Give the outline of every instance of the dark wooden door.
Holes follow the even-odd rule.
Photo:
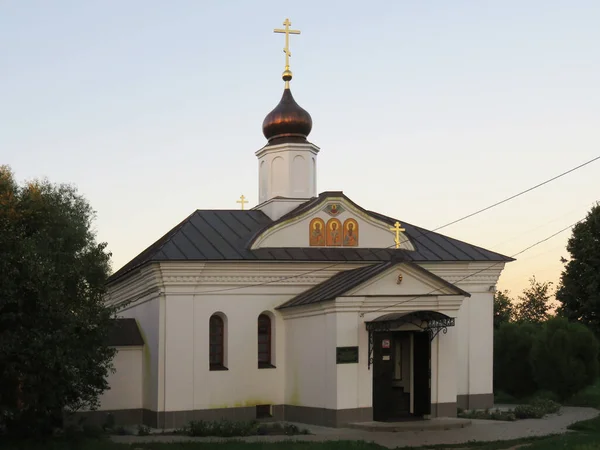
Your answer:
[[[414,379],[413,383],[414,389],[414,416],[420,416],[430,414],[431,408],[430,368],[430,358],[431,344],[428,332],[418,332],[414,334],[414,369],[413,373]]]
[[[373,419],[376,421],[383,421],[387,420],[391,417],[393,408],[392,383],[393,364],[392,351],[392,333],[388,332],[375,332],[373,338]]]

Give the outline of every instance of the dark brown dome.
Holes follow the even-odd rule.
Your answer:
[[[299,142],[304,142],[311,131],[312,127],[312,119],[309,113],[298,105],[293,97],[290,89],[286,88],[279,103],[266,117],[263,122],[263,133],[270,143]]]

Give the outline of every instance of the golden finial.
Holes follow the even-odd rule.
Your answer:
[[[397,220],[393,228],[392,226],[389,230],[395,232],[395,237],[394,241],[396,245],[395,244],[395,248],[400,248],[401,241],[400,240],[400,232],[406,231],[404,230],[406,229],[402,228],[401,229],[401,225]]]
[[[289,62],[289,58],[291,55],[289,48],[289,34],[300,34],[300,30],[290,30],[291,23],[287,17],[283,23],[286,29],[274,29],[275,33],[285,33],[285,46],[283,50],[286,56],[286,60],[285,69],[282,75],[282,77],[285,82],[285,88],[289,90],[289,82],[292,78],[292,73],[290,69]]]
[[[241,205],[241,209],[244,210],[244,205],[249,202],[245,200],[245,196],[243,195],[241,195],[240,200],[236,201],[236,203],[240,203]]]

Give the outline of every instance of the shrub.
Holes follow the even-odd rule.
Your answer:
[[[595,384],[587,387],[582,390],[569,399],[565,404],[572,406],[592,407],[600,409],[600,380],[597,380]]]
[[[554,392],[562,399],[566,399],[594,382],[598,376],[599,367],[598,358],[599,346],[598,341],[592,332],[582,324],[568,322],[565,318],[553,318],[545,323],[535,338],[531,351],[531,363],[534,379],[541,388]]]
[[[257,435],[285,435],[289,436],[303,434],[310,434],[307,429],[301,429],[293,424],[288,424],[273,423],[269,424],[261,424],[257,429]]]
[[[540,419],[545,416],[545,412],[542,408],[531,405],[519,405],[514,409],[515,416],[519,419],[531,419],[529,418]]]
[[[226,420],[219,421],[191,421],[187,427],[179,431],[182,433],[191,436],[196,436],[200,437],[205,436],[230,437],[239,436],[246,436],[256,434],[257,424],[255,421],[247,422],[234,422]]]
[[[530,356],[536,332],[539,330],[539,326],[527,323],[505,323],[495,332],[494,341],[494,387],[496,391],[502,391],[507,394],[518,397],[523,397],[531,394],[537,390],[537,385],[534,379],[530,361]]]
[[[555,414],[560,411],[561,405],[557,402],[552,400],[552,399],[540,397],[533,400],[530,404],[534,407],[538,408],[546,414]]]
[[[147,426],[143,425],[139,425],[137,431],[137,435],[140,436],[146,436],[150,435],[150,428]]]
[[[488,410],[475,410],[463,411],[457,414],[458,417],[462,418],[482,420],[509,421],[515,421],[517,418],[512,410],[506,411],[502,411],[499,409],[494,410],[496,411],[491,412]]]

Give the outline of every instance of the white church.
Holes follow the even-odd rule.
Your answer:
[[[458,408],[485,408],[493,406],[493,293],[498,279],[509,257],[379,214],[353,202],[342,191],[318,193],[316,179],[318,147],[307,140],[312,127],[312,117],[294,101],[290,88],[288,36],[295,33],[285,21],[286,46],[285,88],[280,103],[264,118],[263,131],[267,143],[257,151],[259,205],[246,209],[196,210],[110,277],[108,303],[120,306],[118,325],[109,342],[118,349],[114,362],[117,371],[108,378],[111,388],[102,395],[99,414],[113,413],[119,424],[143,424],[158,428],[180,427],[192,420],[246,420],[267,418],[336,427],[352,423],[455,416]]]

